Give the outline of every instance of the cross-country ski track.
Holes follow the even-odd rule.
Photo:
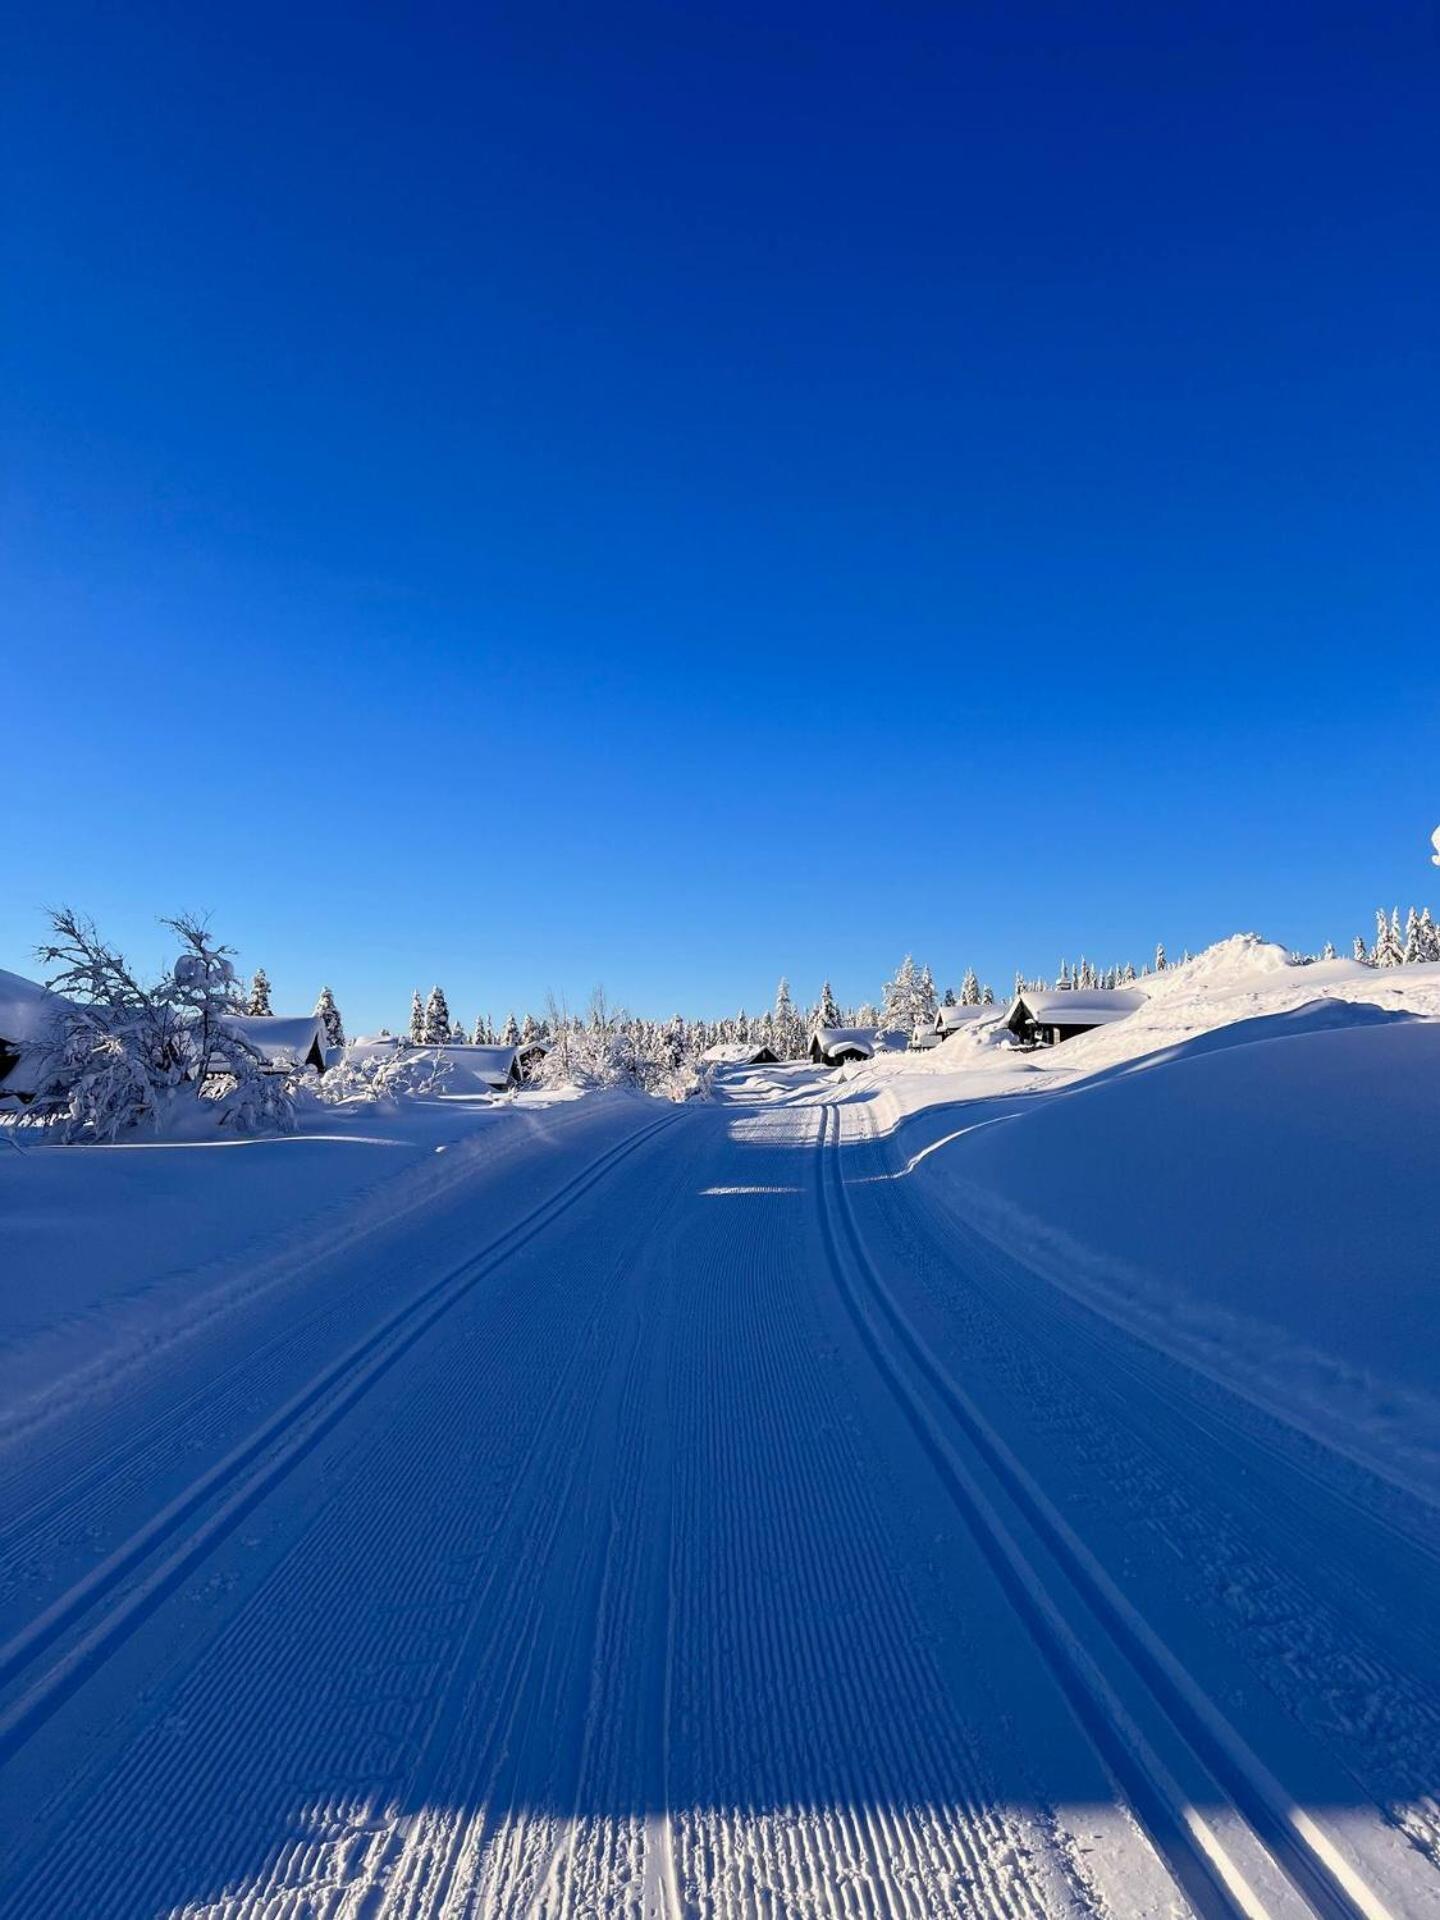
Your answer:
[[[388,1920],[468,1915],[827,1916],[1170,1916],[1392,1920],[1440,1912],[1440,1535],[1431,1509],[1125,1332],[981,1238],[943,1182],[908,1179],[904,1133],[880,1134],[868,1105],[798,1076],[785,1097],[665,1109],[631,1101],[607,1132],[585,1123],[509,1201],[455,1177],[427,1227],[403,1222],[337,1249],[326,1268],[147,1358],[1,1451],[0,1914],[22,1916],[226,1915]]]

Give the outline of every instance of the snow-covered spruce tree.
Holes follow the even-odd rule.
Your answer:
[[[1156,973],[1166,970],[1168,964],[1163,943],[1157,943],[1154,959],[1153,969]]]
[[[995,1002],[995,993],[992,985],[987,982],[982,988],[981,1004],[985,1006],[993,1006]]]
[[[816,1011],[816,1026],[826,1028],[834,1028],[843,1025],[839,1008],[834,998],[831,983],[828,979],[823,982],[820,999]]]
[[[327,1049],[337,1049],[345,1047],[346,1039],[341,1016],[330,986],[323,986],[313,1012],[320,1020],[325,1032]]]
[[[1333,942],[1326,940],[1319,957],[1323,961],[1329,961],[1338,958]]]
[[[449,1038],[451,1024],[447,1001],[443,991],[438,985],[433,985],[426,1002],[423,1017],[423,1045],[438,1046],[446,1044]]]
[[[519,1047],[521,1039],[521,1030],[515,1014],[512,1010],[508,1016],[503,1030],[500,1037],[500,1045],[508,1047]]]
[[[980,988],[977,974],[972,966],[966,970],[962,983],[960,1005],[968,1007],[980,1004]]]
[[[918,978],[912,956],[907,953],[893,978],[885,983],[877,1024],[880,1031],[910,1034],[913,1030],[918,994]]]
[[[1426,906],[1422,911],[1419,918],[1419,931],[1421,939],[1421,958],[1424,963],[1440,962],[1440,929],[1433,921],[1430,908]]]
[[[273,1010],[270,997],[271,989],[267,974],[263,968],[257,968],[252,977],[249,996],[245,1011],[248,1015],[258,1017],[273,1017]]]
[[[933,1027],[937,1009],[937,995],[932,970],[926,965],[921,968],[917,980],[917,989],[912,1034],[922,1028],[928,1029]]]
[[[772,1016],[773,1048],[780,1060],[799,1059],[805,1051],[806,1039],[801,1021],[793,1003],[787,978],[782,977],[778,985],[775,1005]]]
[[[952,986],[947,986],[942,997],[941,1004],[943,1008],[952,1008],[959,1004],[955,990]]]
[[[1353,958],[1362,964],[1368,965],[1373,964],[1371,952],[1363,936],[1356,934],[1352,949]]]
[[[520,1045],[525,1046],[540,1043],[543,1037],[538,1023],[534,1015],[527,1011],[520,1028]]]
[[[1388,919],[1383,909],[1376,910],[1377,934],[1372,963],[1377,967],[1387,968],[1402,965],[1404,958],[1404,946],[1400,935],[1398,907]]]
[[[1405,966],[1424,966],[1430,956],[1427,951],[1427,942],[1419,913],[1412,905],[1405,922]]]
[[[415,1046],[424,1045],[426,1036],[424,1008],[417,988],[412,994],[412,1004],[409,1025],[409,1039]]]

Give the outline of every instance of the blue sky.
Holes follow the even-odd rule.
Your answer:
[[[907,948],[944,979],[1134,956],[1254,927],[1299,946],[1350,939],[1378,903],[1436,898],[1426,841],[1440,814],[1437,494],[1440,216],[1436,16],[1417,6],[645,6],[80,8],[60,0],[13,35],[7,108],[0,637],[7,663],[0,965],[27,969],[47,902],[74,902],[144,960],[162,956],[158,914],[200,908],[295,1008],[329,980],[353,1027],[403,1018],[411,987],[439,979],[465,1019],[592,987],[651,1013],[763,1004],[783,970],[807,998],[827,973],[843,999],[869,995]]]

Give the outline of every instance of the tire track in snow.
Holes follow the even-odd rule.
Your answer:
[[[840,1170],[839,1109],[830,1108],[833,1151],[824,1154],[834,1272],[855,1325],[1090,1734],[1196,1910],[1219,1920],[1277,1912],[1275,1883],[1257,1892],[1245,1877],[1264,1853],[1277,1862],[1306,1911],[1329,1920],[1390,1920],[1389,1910],[1308,1814],[1295,1805],[1120,1594],[964,1393],[934,1360],[882,1281],[860,1238]],[[1172,1771],[1178,1747],[1162,1755],[1116,1684],[1113,1651],[1132,1669],[1215,1788],[1215,1799],[1235,1810],[1224,1844]],[[1012,1516],[1017,1516],[1063,1578],[1037,1564],[1033,1546],[1021,1544]],[[1257,1840],[1242,1868],[1231,1854],[1246,1827]],[[1113,1657],[1103,1667],[1090,1651],[1099,1644]],[[931,1400],[939,1400],[948,1418],[937,1420]]]

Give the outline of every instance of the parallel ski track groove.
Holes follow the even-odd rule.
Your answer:
[[[938,1439],[928,1408],[906,1372],[913,1367],[938,1397],[968,1446],[1028,1521],[1104,1629],[1233,1805],[1315,1914],[1326,1920],[1374,1920],[1384,1905],[1365,1888],[1366,1905],[1357,1900],[1278,1814],[1240,1756],[1218,1739],[1068,1542],[1063,1529],[1042,1504],[920,1339],[875,1269],[859,1233],[840,1167],[840,1113],[832,1103],[826,1127],[834,1150],[823,1153],[831,1205],[850,1253],[847,1261],[832,1224],[826,1227],[838,1287],[862,1338],[1009,1595],[1021,1613],[1089,1734],[1120,1781],[1138,1816],[1199,1911],[1223,1920],[1246,1912],[1165,1801],[1143,1758],[1110,1715],[1011,1562],[1018,1550],[974,1497],[950,1448]],[[876,1326],[851,1276],[851,1267],[907,1360],[901,1360]]]
[[[717,1533],[707,1559],[692,1540],[680,1559],[681,1608],[718,1614],[703,1642],[734,1652],[715,1659],[708,1688],[692,1666],[675,1709],[697,1743],[699,1777],[723,1783],[714,1807],[686,1809],[676,1822],[682,1890],[702,1920],[747,1920],[776,1910],[889,1920],[950,1910],[953,1885],[967,1888],[967,1908],[1015,1920],[1044,1910],[1025,1878],[1010,1881],[994,1864],[1018,1850],[985,1794],[958,1727],[936,1704],[944,1690],[922,1651],[924,1638],[878,1553],[838,1558],[838,1543],[884,1537],[846,1430],[836,1424],[833,1384],[816,1368],[814,1330],[801,1315],[806,1294],[763,1232],[738,1269],[710,1247],[696,1276],[687,1333],[696,1388],[676,1397],[679,1510],[694,1517],[713,1505]],[[736,1666],[768,1697],[806,1703],[803,1721],[786,1712],[760,1730],[737,1713]],[[902,1781],[970,1782],[962,1804],[918,1804]],[[789,1804],[795,1783],[817,1777],[825,1780],[823,1803]],[[856,1669],[855,1614],[878,1623],[864,1639],[868,1670]],[[744,1799],[725,1805],[723,1782],[744,1781]]]
[[[0,1686],[12,1685],[44,1652],[113,1594],[119,1597],[86,1634],[0,1712],[0,1766],[4,1765],[60,1704],[259,1501],[287,1476],[364,1393],[453,1305],[569,1209],[591,1187],[676,1119],[670,1115],[618,1142],[486,1248],[413,1297],[312,1380],[221,1461],[208,1469],[94,1570],[70,1588],[0,1650]],[[223,1504],[179,1543],[178,1549],[136,1588],[120,1594],[125,1582],[204,1507],[223,1496]]]
[[[623,1320],[613,1309],[626,1262],[611,1251],[594,1258],[613,1277],[599,1286],[590,1270],[554,1282],[565,1298],[559,1323],[538,1316],[531,1289],[506,1295],[433,1375],[423,1401],[405,1401],[404,1426],[365,1430],[363,1458],[183,1684],[172,1711],[206,1726],[185,1791],[225,1813],[203,1830],[203,1852],[187,1826],[156,1828],[131,1870],[133,1911],[168,1911],[164,1876],[182,1859],[198,1880],[217,1859],[243,1858],[255,1821],[255,1789],[273,1797],[277,1777],[352,1782],[369,1766],[360,1749],[374,1747],[373,1785],[358,1811],[369,1836],[345,1837],[357,1807],[354,1787],[325,1789],[290,1820],[313,1819],[318,1836],[284,1847],[243,1895],[223,1896],[204,1910],[236,1916],[299,1909],[317,1916],[404,1912],[450,1912],[454,1862],[413,1882],[405,1869],[434,1855],[391,1846],[398,1790],[424,1798],[454,1727],[479,1742],[479,1771],[461,1777],[486,1832],[503,1817],[492,1788],[512,1740],[527,1736],[514,1717],[527,1707],[544,1737],[553,1669],[573,1667],[570,1651],[534,1631],[545,1598],[531,1571],[552,1558],[572,1508],[572,1490],[592,1451],[586,1444],[597,1389],[613,1374]],[[169,1797],[167,1729],[153,1722],[142,1730],[126,1769],[100,1779],[82,1830],[103,1835],[125,1821],[133,1802],[163,1809]],[[95,1840],[40,1859],[0,1907],[26,1916],[83,1911]],[[517,1471],[485,1452],[488,1470],[506,1489],[498,1515],[489,1523],[452,1465],[477,1433],[504,1435]],[[292,1677],[325,1700],[300,1729],[273,1726],[266,1702]],[[466,1713],[466,1675],[484,1674],[490,1699],[505,1700],[510,1716]],[[423,1531],[424,1554],[397,1552],[397,1538]],[[561,1365],[549,1364],[557,1324],[567,1335]],[[479,1568],[478,1588],[463,1575],[439,1577],[452,1564]],[[248,1688],[247,1674],[269,1672],[269,1690]],[[534,1808],[525,1808],[525,1842],[534,1839]],[[473,1893],[460,1874],[460,1901],[468,1912]],[[352,1567],[372,1568],[355,1593]],[[458,1784],[447,1769],[440,1797]],[[386,1884],[387,1855],[400,1874]]]

